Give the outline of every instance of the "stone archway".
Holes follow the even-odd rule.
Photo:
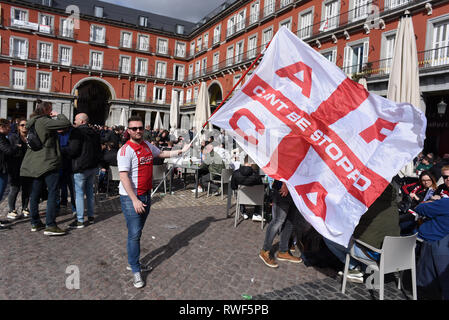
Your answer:
[[[211,112],[214,112],[217,107],[219,106],[223,99],[223,91],[220,82],[216,81],[213,81],[210,85],[208,89],[210,105],[211,107]]]
[[[90,77],[82,80],[76,84],[73,90],[73,94],[76,96],[74,112],[74,116],[79,113],[86,113],[89,117],[89,122],[92,124],[104,125],[109,115],[109,110],[110,106],[109,102],[111,99],[115,99],[115,92],[111,85],[107,82],[100,78]]]

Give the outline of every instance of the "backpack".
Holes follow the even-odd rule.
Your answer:
[[[27,137],[27,146],[33,151],[38,151],[42,149],[43,148],[43,144],[40,139],[35,129],[35,124],[34,122],[28,130]]]

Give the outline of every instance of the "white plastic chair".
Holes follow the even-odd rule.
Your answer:
[[[366,269],[367,273],[373,272],[366,280],[365,284],[368,289],[379,289],[379,300],[384,300],[384,275],[390,273],[399,272],[398,285],[398,289],[401,289],[402,275],[402,271],[410,269],[411,272],[413,299],[417,301],[416,278],[416,271],[415,252],[417,233],[411,236],[397,237],[385,236],[381,249],[375,248],[355,238],[355,243],[380,254],[380,258],[379,263],[373,260],[365,259],[355,256],[354,251],[354,241],[350,245],[350,252],[346,254],[345,266],[341,292],[345,293],[346,284],[350,258],[352,258],[366,265]]]
[[[155,183],[159,182],[163,180],[164,188],[164,194],[166,194],[166,176],[165,174],[167,170],[167,164],[163,163],[165,164],[159,165],[153,165],[153,171],[152,176],[153,184],[153,188],[155,187]]]
[[[239,185],[237,191],[236,211],[235,218],[235,227],[236,227],[239,219],[240,213],[240,205],[262,205],[262,216],[261,227],[263,230],[264,217],[263,210],[265,190],[265,185],[259,185],[249,186]]]
[[[108,175],[107,192],[108,195],[109,193],[109,186],[111,181],[120,181],[120,177],[118,169],[118,166],[109,166]]]
[[[213,182],[222,184],[221,185],[221,199],[224,199],[224,184],[229,183],[231,179],[233,171],[232,169],[222,169],[222,170],[221,174],[213,173],[215,174],[210,173],[210,180],[208,183],[208,187],[207,196],[211,195],[210,194],[210,184]],[[220,179],[216,179],[216,177],[220,177]]]

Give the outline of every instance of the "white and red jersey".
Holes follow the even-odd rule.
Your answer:
[[[144,140],[139,145],[128,140],[126,144],[121,147],[117,154],[118,172],[127,171],[134,191],[136,195],[141,195],[145,194],[152,189],[153,158],[158,157],[161,151],[155,146]],[[122,195],[129,195],[128,194],[120,181],[119,188],[119,194]]]

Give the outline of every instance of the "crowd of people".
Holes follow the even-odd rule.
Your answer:
[[[70,205],[74,220],[68,227],[75,229],[84,228],[86,224],[94,224],[94,182],[97,176],[99,192],[106,191],[110,166],[118,167],[120,176],[119,195],[128,230],[127,248],[129,268],[133,273],[133,282],[136,289],[145,286],[141,273],[147,266],[140,266],[140,236],[151,206],[152,174],[153,166],[164,162],[165,158],[176,157],[190,149],[194,131],[189,129],[187,140],[182,136],[175,136],[167,130],[153,130],[148,126],[144,128],[142,119],[135,115],[129,119],[127,128],[120,126],[109,127],[90,124],[86,113],[77,113],[72,124],[64,115],[53,112],[51,103],[39,101],[30,119],[21,118],[10,121],[0,118],[0,202],[9,183],[7,220],[0,220],[0,228],[9,228],[10,221],[30,216],[31,232],[44,231],[44,235],[54,236],[67,233],[56,225],[56,219],[63,207]],[[384,236],[406,236],[416,233],[423,244],[418,264],[418,282],[423,286],[436,279],[447,279],[445,266],[449,265],[448,250],[440,252],[441,246],[449,242],[449,153],[438,159],[432,153],[419,155],[413,162],[413,174],[408,176],[396,176],[382,194],[361,218],[352,236],[380,250]],[[310,226],[299,212],[284,182],[270,179],[268,199],[271,214],[267,215],[261,206],[256,206],[252,212],[243,204],[240,209],[245,220],[252,216],[253,221],[272,218],[269,222],[259,256],[266,265],[272,268],[279,267],[277,260],[301,264],[303,259],[292,254],[296,245],[302,252],[305,247],[302,230],[310,230]],[[201,142],[199,153],[200,160],[198,193],[208,189],[217,196],[222,192],[212,178],[226,168],[232,168],[231,188],[235,190],[241,185],[259,185],[264,183],[259,167],[248,156],[233,163],[233,156],[225,147],[225,135],[221,132],[215,139],[213,135]],[[349,249],[323,238],[328,249],[343,263]],[[363,282],[363,268],[352,260],[349,267],[348,281]],[[366,259],[379,260],[377,252],[355,245],[355,255]],[[449,281],[436,281],[444,298],[449,299]],[[41,220],[38,208],[42,200],[46,200],[45,224]],[[273,251],[273,240],[280,235],[279,251],[275,257]],[[16,207],[17,198],[21,190],[21,210]]]

